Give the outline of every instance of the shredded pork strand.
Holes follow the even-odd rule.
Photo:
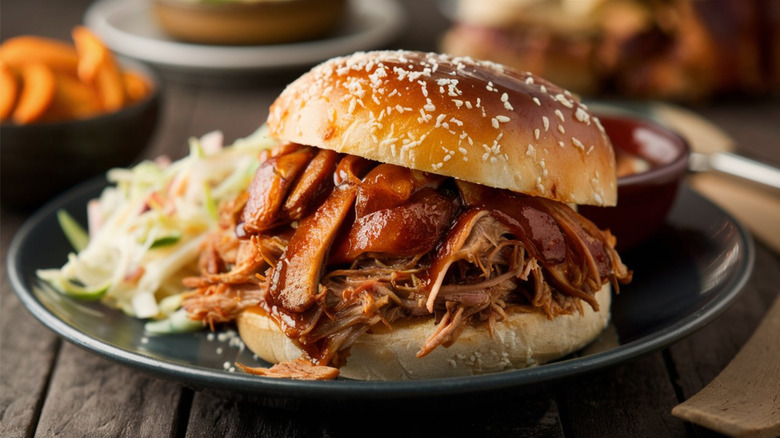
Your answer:
[[[346,362],[350,346],[362,335],[381,325],[392,329],[393,322],[403,319],[436,317],[437,327],[416,353],[421,358],[440,346],[450,346],[468,324],[484,324],[492,335],[495,327],[507,317],[507,312],[539,312],[550,318],[583,311],[583,302],[598,310],[595,294],[606,281],[629,282],[631,274],[614,251],[615,238],[581,218],[567,206],[550,201],[534,199],[527,207],[553,218],[565,239],[565,260],[552,263],[536,257],[543,253],[537,248],[529,248],[529,237],[515,235],[518,226],[506,222],[507,214],[482,208],[459,208],[449,231],[432,251],[402,257],[379,253],[361,253],[350,264],[329,266],[327,257],[317,257],[319,275],[312,278],[310,304],[299,310],[284,309],[269,292],[278,276],[276,270],[287,263],[288,246],[299,225],[280,216],[267,218],[275,228],[247,234],[242,223],[242,214],[248,199],[259,200],[262,196],[246,193],[220,210],[220,229],[207,240],[201,252],[200,276],[185,279],[185,284],[194,290],[184,298],[183,305],[189,317],[213,325],[232,321],[245,308],[262,305],[292,340],[305,351],[306,359],[262,369],[239,366],[248,373],[268,376],[310,379],[335,378],[339,370],[327,366],[340,366]],[[343,160],[341,166],[350,165],[350,184],[361,184],[357,175],[369,168],[365,161]],[[399,222],[390,227],[397,232],[415,224]],[[373,173],[392,174],[386,166]],[[523,197],[514,195],[512,202],[525,202]],[[318,213],[318,206],[309,206],[310,214]],[[453,205],[460,206],[464,202],[456,199]],[[358,221],[350,215],[342,220]],[[437,182],[427,190],[435,190]]]
[[[339,376],[339,369],[334,367],[314,364],[306,359],[298,359],[294,361],[283,362],[276,364],[269,368],[259,367],[248,367],[239,363],[235,363],[240,369],[249,374],[268,377],[295,379],[298,380],[332,380]]]

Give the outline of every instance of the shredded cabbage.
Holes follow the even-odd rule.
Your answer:
[[[209,232],[217,227],[217,207],[221,202],[232,199],[248,186],[259,164],[257,158],[260,151],[275,146],[276,142],[268,136],[264,126],[253,134],[227,147],[222,147],[222,135],[218,132],[209,133],[198,139],[190,139],[190,155],[173,162],[164,158],[143,162],[130,169],[113,169],[108,172],[108,180],[114,184],[106,188],[99,197],[88,204],[89,238],[85,248],[69,255],[67,263],[60,269],[39,270],[37,276],[68,296],[99,298],[103,304],[119,309],[133,317],[158,319],[172,317],[178,310],[184,288],[180,280],[187,275],[197,275],[197,260],[200,247]]]

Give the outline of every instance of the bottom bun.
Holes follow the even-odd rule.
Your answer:
[[[552,361],[582,348],[595,339],[608,323],[611,298],[610,285],[606,284],[596,295],[601,310],[597,313],[585,304],[583,314],[564,315],[549,319],[541,313],[508,312],[508,319],[496,324],[492,338],[484,324],[466,327],[452,346],[436,348],[424,358],[417,358],[416,353],[435,329],[432,317],[399,321],[393,324],[393,329],[382,333],[367,333],[358,338],[351,348],[347,364],[339,369],[342,377],[361,380],[397,380],[465,376],[524,368]],[[284,335],[276,323],[258,308],[242,312],[237,319],[239,333],[245,345],[262,359],[272,363],[294,360],[302,356],[302,351]]]

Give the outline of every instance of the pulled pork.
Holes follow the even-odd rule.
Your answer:
[[[351,345],[360,336],[380,324],[388,327],[401,318],[435,318],[438,327],[417,353],[420,358],[440,346],[450,346],[468,324],[485,324],[490,333],[507,316],[507,311],[540,312],[550,318],[583,311],[583,302],[598,311],[595,294],[607,282],[629,282],[631,275],[614,250],[615,239],[562,203],[490,188],[315,148],[287,144],[266,155],[247,193],[221,208],[220,229],[207,240],[200,259],[201,276],[184,280],[192,290],[182,304],[190,317],[213,325],[230,321],[249,306],[260,306],[306,354],[313,365],[344,365]],[[257,374],[277,375],[280,370],[252,371]],[[300,363],[292,368],[308,373]]]

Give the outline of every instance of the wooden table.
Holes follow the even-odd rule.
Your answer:
[[[279,436],[410,435],[414,436],[481,435],[515,436],[523,434],[551,436],[712,436],[711,432],[671,417],[671,407],[691,396],[715,377],[745,342],[780,289],[780,258],[757,241],[755,270],[743,292],[731,308],[709,326],[669,348],[636,361],[574,382],[562,389],[502,405],[428,412],[397,407],[374,412],[309,412],[265,407],[254,403],[194,391],[173,382],[153,378],[95,356],[59,339],[35,320],[14,296],[7,278],[5,263],[9,242],[28,214],[2,209],[2,286],[2,329],[0,337],[0,436],[236,436]],[[221,128],[229,141],[246,135],[266,119],[267,108],[285,84],[301,72],[257,78],[251,86],[217,87],[168,81],[162,124],[144,156],[153,157],[164,153],[177,158],[185,154],[188,137]],[[746,153],[780,164],[780,105],[777,100],[725,102],[694,109],[726,130]],[[2,39],[21,34],[39,34],[68,40],[71,27],[81,22],[88,1],[27,0],[23,2],[3,2]],[[406,0],[409,22],[405,34],[392,46],[407,49],[432,50],[447,21],[437,13],[434,2]]]

